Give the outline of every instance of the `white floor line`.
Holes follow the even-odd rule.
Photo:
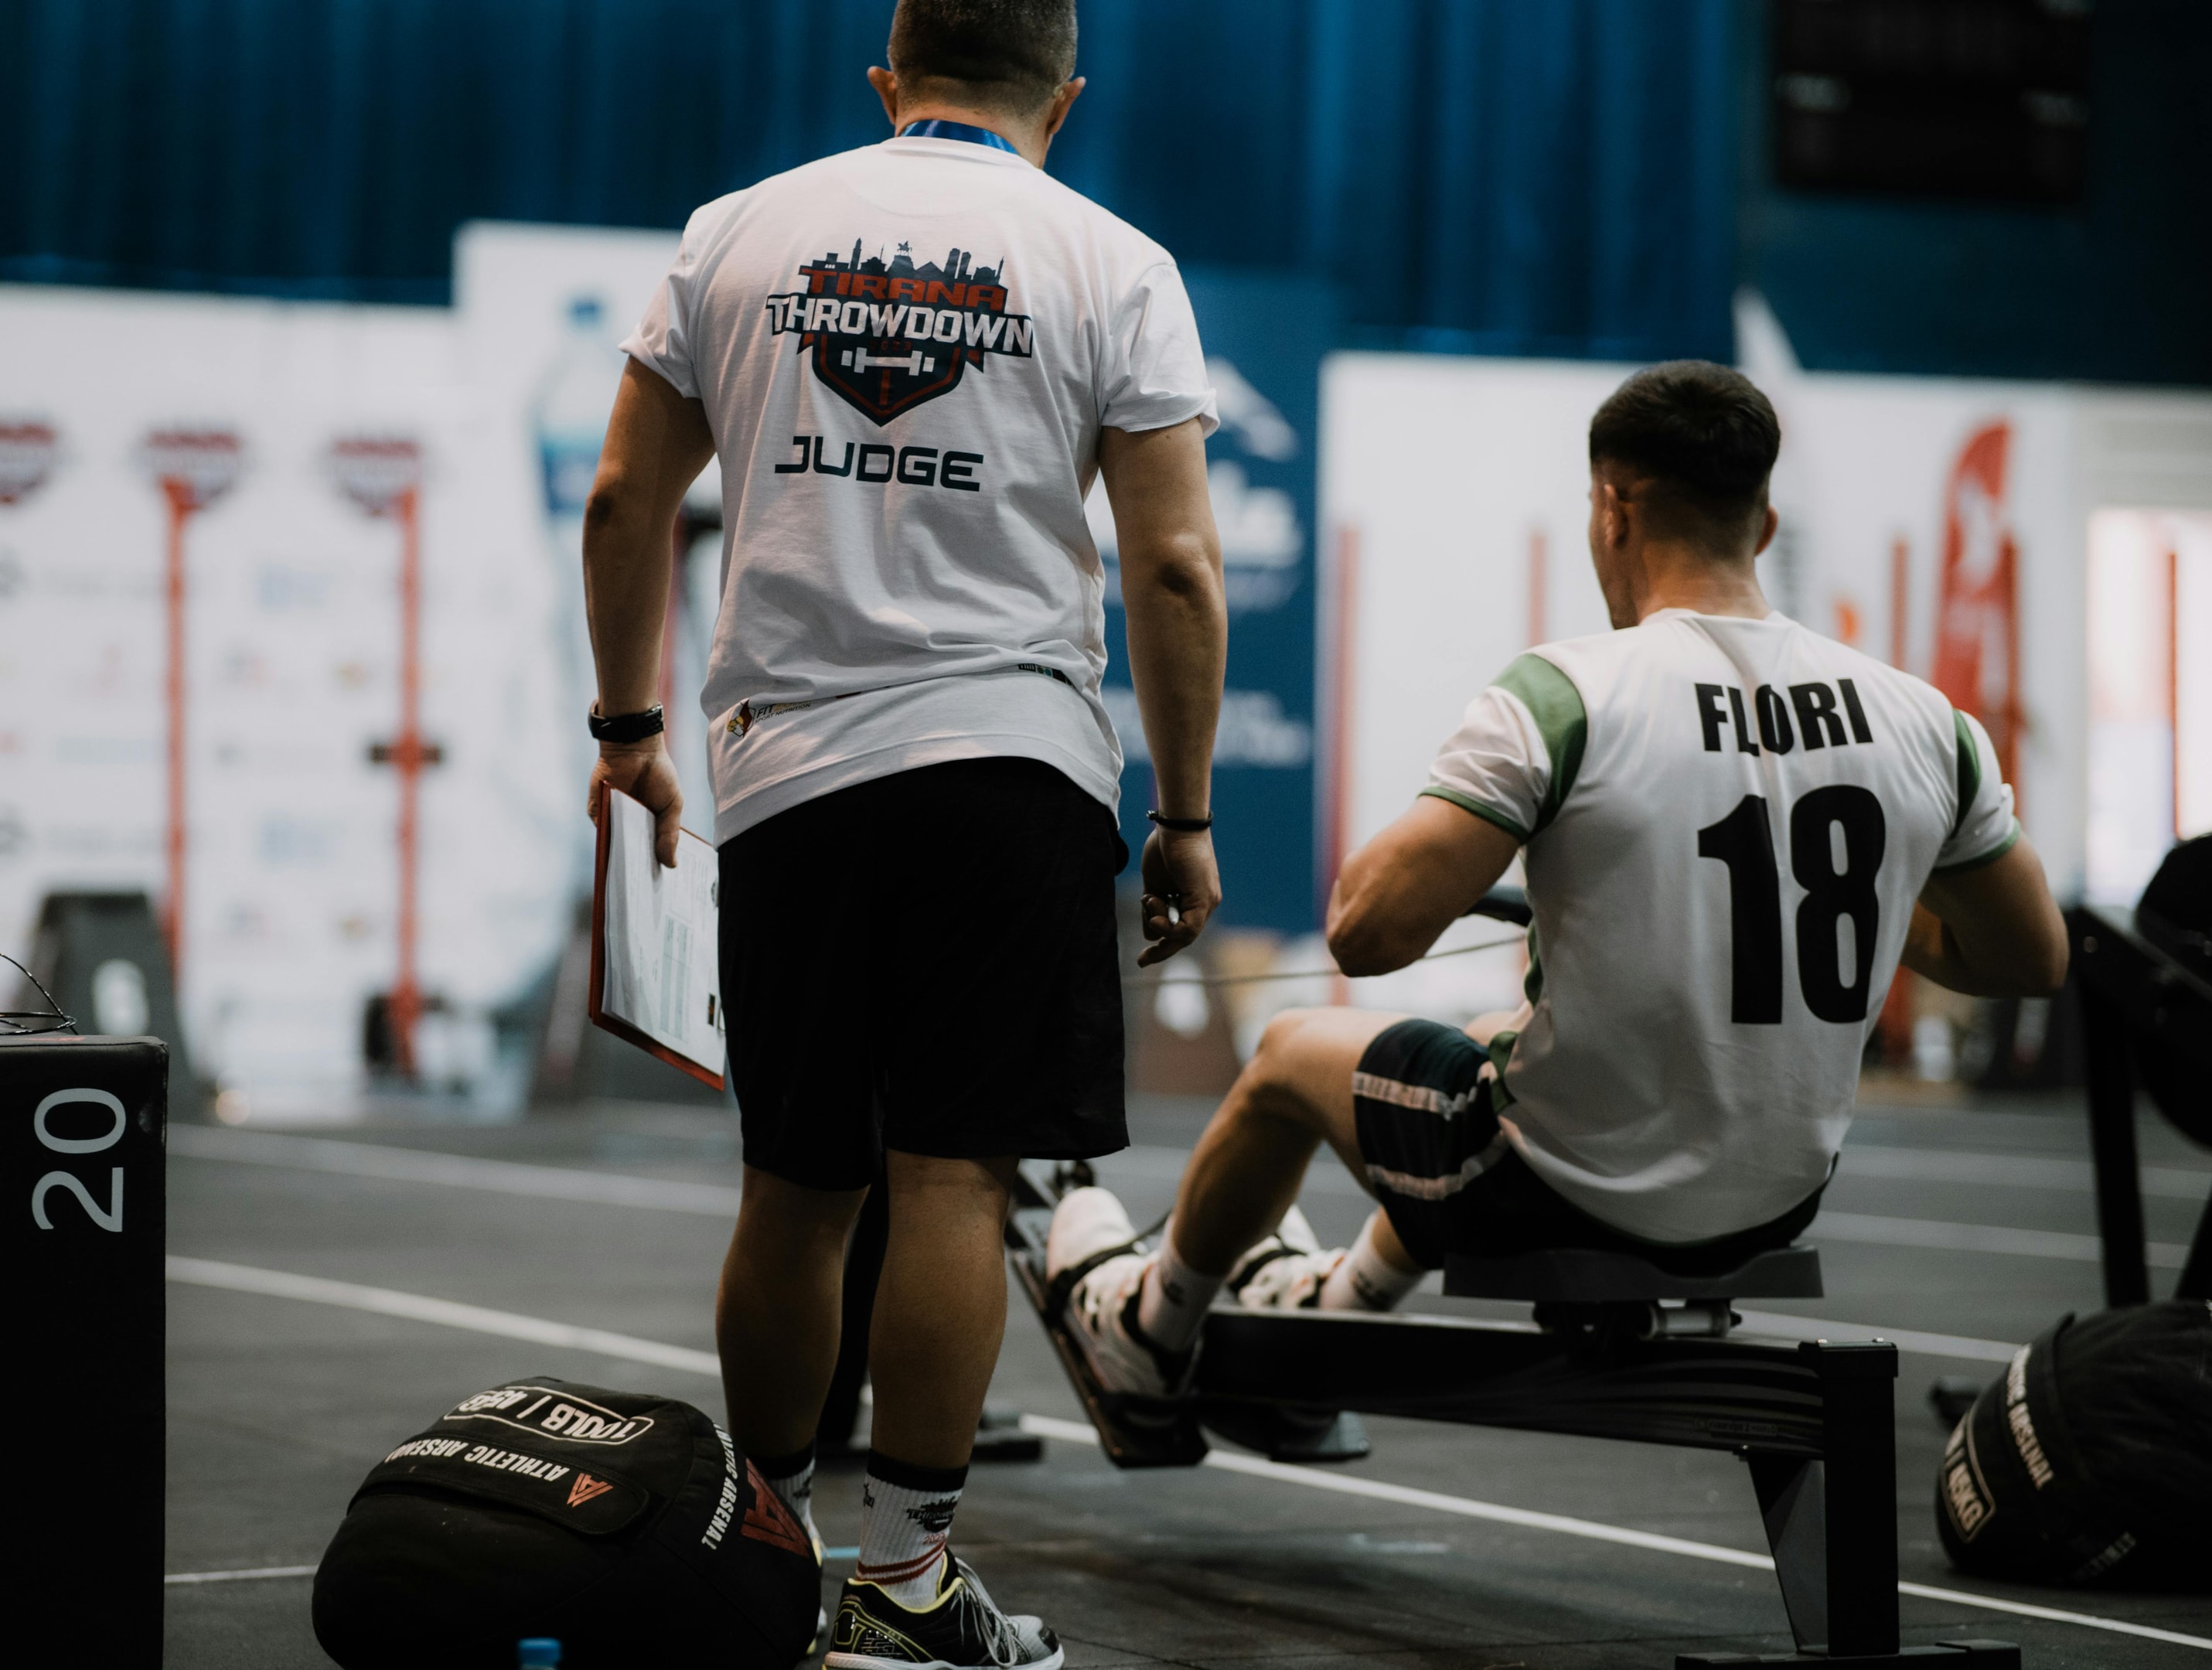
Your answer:
[[[622,1359],[719,1377],[719,1360],[712,1354],[629,1336],[392,1290],[250,1266],[171,1255],[167,1261],[168,1278],[179,1283],[299,1299],[553,1345],[568,1346]],[[1753,1311],[1742,1312],[1746,1329],[1789,1339],[1883,1338],[1905,1350],[1967,1360],[2008,1362],[2018,1346],[2000,1342]]]
[[[313,1565],[284,1565],[253,1569],[165,1574],[163,1582],[167,1585],[191,1585],[269,1579],[290,1578],[313,1576],[318,1569]]]
[[[386,1289],[222,1262],[170,1255],[166,1261],[169,1281],[301,1300],[558,1347],[576,1349],[623,1360],[679,1369],[720,1378],[720,1361],[714,1354],[609,1332]]]
[[[2088,1160],[1945,1149],[1846,1144],[1838,1169],[1839,1179],[1871,1178],[2086,1193],[2094,1191],[2094,1168]],[[2140,1185],[2143,1195],[2203,1202],[2212,1191],[2212,1171],[2146,1164],[2140,1169]]]
[[[1752,1552],[1560,1515],[1540,1513],[1315,1467],[1286,1466],[1257,1457],[1215,1449],[1209,1452],[1202,1466],[1310,1489],[1390,1502],[1458,1516],[1678,1555],[1717,1564],[1772,1570],[1771,1558]],[[2212,1649],[2212,1640],[2130,1622],[1901,1581],[1899,1592],[1913,1597],[2081,1626],[2203,1649]],[[1046,1438],[1097,1445],[1097,1435],[1088,1424],[1053,1418],[1024,1415],[1022,1430]]]
[[[1900,1594],[1923,1599],[1961,1604],[2009,1614],[2098,1629],[2201,1649],[2212,1649],[2212,1638],[2201,1637],[2133,1623],[1901,1581],[1899,1586]]]
[[[1942,1250],[1986,1253],[2094,1263],[2102,1261],[2101,1242],[2096,1236],[1837,1212],[1824,1209],[1806,1231],[1808,1239]],[[2176,1243],[2149,1242],[2145,1251],[2150,1267],[2179,1270],[2185,1264],[2188,1248]]]
[[[254,1267],[172,1255],[167,1260],[168,1280],[326,1304],[552,1345],[569,1346],[623,1359],[719,1375],[719,1361],[713,1354],[555,1321],[385,1289]],[[1389,1501],[1461,1516],[1744,1567],[1771,1570],[1771,1559],[1764,1555],[1569,1517],[1540,1513],[1337,1473],[1285,1465],[1216,1449],[1205,1459],[1206,1467],[1313,1489]],[[2212,1650],[2212,1641],[2123,1621],[1902,1582],[1900,1594]],[[1097,1434],[1087,1424],[1049,1417],[1023,1415],[1022,1429],[1042,1437],[1097,1445]],[[167,1580],[179,1582],[296,1574],[308,1568],[269,1568],[258,1572],[177,1575]]]
[[[741,1190],[721,1185],[636,1177],[623,1174],[477,1158],[379,1145],[266,1133],[176,1125],[167,1133],[170,1151],[191,1158],[287,1168],[467,1188],[541,1198],[568,1199],[734,1218]]]
[[[1317,1490],[1382,1500],[1455,1515],[1771,1571],[1773,1564],[1770,1557],[1602,1523],[1515,1508],[1332,1471],[1292,1467],[1238,1453],[1213,1448],[1201,1463],[1206,1467]],[[1097,1435],[1085,1424],[1052,1418],[1024,1415],[1022,1429],[1040,1436],[1096,1445]]]
[[[165,1574],[164,1585],[193,1585],[257,1580],[295,1578],[313,1576],[319,1568],[309,1564],[229,1570]],[[824,1560],[856,1559],[858,1546],[824,1548]]]
[[[337,1139],[179,1125],[169,1130],[169,1149],[185,1157],[286,1168],[514,1194],[734,1218],[742,1191],[723,1185],[638,1177],[623,1173],[492,1160]],[[1808,1232],[1815,1241],[1985,1253],[2093,1263],[2101,1261],[2101,1244],[2094,1236],[1828,1211],[1823,1211]],[[1964,1182],[2036,1181],[2031,1186],[2073,1187],[2078,1163],[1946,1151],[1846,1149],[1843,1174]],[[1173,1182],[1188,1160],[1183,1150],[1139,1145],[1101,1162],[1102,1175]],[[2147,1168],[2144,1193],[2201,1199],[2212,1180],[2175,1168]],[[1358,1194],[1357,1182],[1340,1170],[1317,1167],[1307,1181],[1308,1190],[1326,1194]],[[2186,1246],[2152,1242],[2146,1249],[2149,1267],[2179,1270],[2186,1263]]]
[[[1901,1351],[1965,1360],[2008,1363],[2021,1348],[2014,1343],[1951,1335],[1747,1309],[1738,1309],[1744,1332],[1797,1340],[1878,1339],[1895,1344]]]

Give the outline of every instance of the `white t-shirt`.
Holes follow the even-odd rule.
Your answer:
[[[1828,1175],[1851,1115],[1862,1053],[1896,970],[1914,902],[1932,872],[1994,861],[2019,835],[1987,732],[1926,683],[1773,614],[1759,621],[1667,609],[1631,629],[1547,645],[1521,658],[1469,704],[1462,726],[1437,754],[1427,789],[1522,837],[1531,908],[1530,1019],[1499,1039],[1505,1136],[1540,1177],[1576,1205],[1626,1233],[1663,1243],[1705,1240],[1771,1221],[1809,1195]]]
[[[1116,805],[1121,753],[1098,694],[1105,660],[1102,567],[1083,513],[1102,427],[1139,432],[1200,417],[1211,433],[1215,407],[1190,307],[1175,263],[1160,246],[1011,152],[957,139],[906,137],[831,156],[706,204],[690,217],[677,261],[623,349],[704,406],[722,468],[726,569],[702,705],[711,726],[718,843],[795,804],[878,776],[952,759],[1013,755],[1048,762],[1109,808]]]

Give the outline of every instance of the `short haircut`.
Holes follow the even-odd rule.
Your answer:
[[[959,102],[1026,114],[1042,107],[1075,71],[1077,24],[1075,0],[898,0],[887,47],[891,69],[905,82],[956,83]]]
[[[1631,375],[1597,410],[1589,429],[1589,449],[1591,465],[1610,463],[1654,479],[1656,505],[1663,520],[1700,524],[1695,531],[1724,536],[1729,542],[1765,508],[1767,483],[1781,444],[1778,420],[1768,399],[1749,380],[1733,369],[1705,361],[1676,361],[1656,365]]]

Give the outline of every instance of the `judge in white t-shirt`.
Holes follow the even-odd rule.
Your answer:
[[[585,523],[602,759],[593,776],[646,802],[671,853],[682,804],[653,714],[672,514],[710,452],[721,462],[726,570],[702,704],[709,726],[732,1079],[743,1118],[746,1187],[716,1313],[732,1436],[770,1487],[805,1521],[815,1430],[839,1340],[839,1272],[848,1230],[875,1178],[887,1178],[890,1231],[872,1331],[873,1426],[858,1568],[831,1629],[830,1666],[919,1651],[945,1664],[1057,1665],[1050,1631],[1000,1613],[946,1543],[1005,1316],[1000,1235],[1015,1157],[1085,1158],[1126,1145],[1115,905],[1121,749],[1103,704],[1104,573],[1083,505],[1102,476],[1115,519],[1130,662],[1158,794],[1143,863],[1147,962],[1188,946],[1218,902],[1207,791],[1225,653],[1225,610],[1203,455],[1216,410],[1188,297],[1168,252],[1042,172],[1048,146],[1079,95],[1073,0],[901,0],[877,88],[895,137],[767,179],[700,208],[636,331]]]

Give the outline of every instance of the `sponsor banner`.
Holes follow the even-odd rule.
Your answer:
[[[1220,924],[1297,935],[1316,927],[1315,847],[1316,486],[1319,458],[1319,367],[1336,334],[1336,293],[1322,281],[1261,276],[1200,269],[1185,274],[1218,404],[1222,426],[1207,445],[1209,493],[1222,550],[1230,622],[1229,668],[1214,757],[1213,810],[1224,893]],[[1150,830],[1144,812],[1155,804],[1150,759],[1128,672],[1113,521],[1103,486],[1094,489],[1088,507],[1092,531],[1106,564],[1109,655],[1103,699],[1123,745],[1122,834],[1134,855]]]
[[[487,489],[510,507],[553,598],[550,641],[559,647],[549,665],[566,794],[579,796],[597,751],[578,719],[597,694],[580,580],[582,513],[624,362],[617,345],[632,330],[679,252],[679,234],[672,232],[477,222],[463,226],[454,242],[454,325],[461,371],[487,411]],[[661,690],[668,747],[679,771],[689,828],[711,832],[713,800],[699,698],[719,597],[720,470],[711,462],[687,498],[684,555],[669,611]],[[569,890],[578,898],[588,893],[592,848],[592,827],[580,817],[562,823]]]
[[[1785,438],[1772,489],[1781,530],[1759,568],[1772,604],[1811,628],[1928,679],[1988,726],[2018,793],[2021,815],[2062,896],[2079,896],[2096,868],[2091,831],[2130,819],[2103,890],[2131,897],[2174,833],[2212,815],[2189,785],[2212,780],[2212,713],[2175,653],[2201,598],[2196,568],[2212,489],[2212,398],[2049,385],[1802,373],[1764,307],[1748,302],[1738,323],[1746,369],[1775,402]],[[1587,430],[1590,414],[1632,365],[1342,353],[1324,371],[1323,501],[1334,558],[1323,578],[1344,654],[1322,727],[1341,726],[1342,787],[1323,817],[1346,850],[1402,812],[1469,698],[1530,644],[1611,629],[1587,556]],[[2091,623],[2127,610],[2126,622],[2099,629],[2115,643],[2145,643],[2142,700],[2102,699],[2145,732],[2156,780],[2104,787],[2092,761]],[[2124,506],[2160,507],[2160,514],[2112,525],[2118,580],[2092,591],[2093,522]]]
[[[113,886],[181,898],[179,1002],[195,1066],[217,1081],[224,1118],[351,1116],[369,1087],[370,1005],[398,981],[411,844],[417,1062],[426,1085],[512,1108],[528,1082],[522,1035],[496,1020],[548,978],[588,864],[589,827],[575,811],[592,750],[577,719],[591,695],[578,560],[580,517],[622,362],[617,347],[676,252],[673,234],[472,225],[457,240],[455,309],[384,309],[11,287],[0,295],[0,947],[26,947],[40,898],[53,889]],[[1228,421],[1209,452],[1235,620],[1218,773],[1232,920],[1297,928],[1310,924],[1315,369],[1333,325],[1326,290],[1201,275],[1191,282]],[[781,289],[779,345],[811,356],[820,380],[880,422],[968,376],[1006,375],[1030,349],[1029,324],[971,252],[878,251],[813,261]],[[696,701],[720,588],[714,543],[692,544],[672,608],[664,696],[689,805],[711,805]],[[969,490],[976,459],[864,444],[817,458],[810,437],[805,467]],[[1134,846],[1151,790],[1117,617],[1108,695],[1133,760],[1127,786]],[[417,571],[416,723],[406,730],[405,573]],[[179,598],[181,699],[173,703],[166,655]],[[720,508],[711,468],[691,497],[705,517]],[[420,794],[408,841],[402,775]]]
[[[40,898],[60,889],[142,890],[170,910],[191,1062],[234,1094],[222,1110],[340,1115],[366,1082],[362,1039],[370,999],[392,989],[401,963],[401,768],[415,774],[416,981],[434,1003],[416,1041],[428,1079],[497,1102],[518,1096],[527,1062],[501,1054],[490,1015],[520,997],[552,959],[562,926],[560,861],[577,792],[559,770],[558,700],[544,653],[554,593],[527,498],[505,495],[495,477],[489,409],[462,373],[453,319],[445,312],[0,286],[0,950],[25,956]],[[419,568],[415,731],[408,733],[404,572],[411,550]]]
[[[2212,831],[2212,658],[2189,649],[2212,643],[2212,513],[2102,507],[2090,517],[2087,611],[2089,707],[2087,895],[2094,902],[2132,908],[2174,840]]]

